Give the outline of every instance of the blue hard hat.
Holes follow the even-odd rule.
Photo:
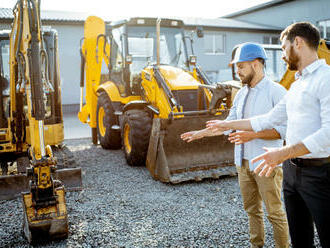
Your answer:
[[[235,47],[234,50],[236,49],[235,55],[230,64],[238,63],[239,62],[252,61],[258,58],[260,58],[266,60],[267,60],[267,56],[265,51],[263,47],[260,45],[255,43],[251,43],[250,42],[246,43],[243,43]]]

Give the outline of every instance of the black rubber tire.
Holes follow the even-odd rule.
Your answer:
[[[147,155],[150,136],[151,132],[152,122],[152,117],[150,113],[144,110],[135,109],[133,110],[129,110],[124,113],[123,121],[121,128],[122,140],[122,144],[126,159],[128,164],[132,166],[145,166],[146,159]],[[129,133],[128,138],[131,149],[129,153],[125,143],[125,125],[129,125]]]
[[[110,128],[114,125],[119,125],[117,119],[117,118],[114,113],[114,110],[110,100],[106,92],[101,92],[99,96],[98,95],[97,110],[97,128],[98,138],[102,148],[107,149],[117,149],[121,148],[121,136],[119,131]],[[101,134],[99,124],[99,111],[102,106],[104,110],[104,113],[103,124],[106,130],[104,135]]]

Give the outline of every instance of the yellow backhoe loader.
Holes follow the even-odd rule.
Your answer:
[[[73,190],[82,188],[81,177],[81,169],[76,167],[72,155],[62,144],[64,137],[60,90],[59,63],[56,31],[51,29],[42,30],[40,19],[40,0],[18,0],[13,10],[14,18],[11,31],[0,31],[0,159],[1,163],[0,190],[0,200],[15,198],[19,193],[22,197],[23,213],[23,230],[26,237],[31,244],[41,239],[47,239],[64,238],[68,236],[68,223],[65,196],[66,188]]]
[[[189,180],[200,180],[204,178],[217,178],[222,175],[236,175],[236,170],[233,164],[233,145],[227,141],[227,136],[211,137],[185,144],[180,138],[180,134],[189,130],[204,128],[207,120],[219,118],[224,119],[228,114],[231,102],[231,88],[225,85],[212,85],[205,74],[196,63],[196,58],[193,54],[191,40],[184,36],[182,20],[147,18],[134,18],[110,23],[106,25],[101,18],[91,16],[85,21],[84,32],[84,37],[81,41],[81,96],[80,111],[77,116],[81,122],[89,124],[92,130],[92,139],[94,144],[100,143],[104,149],[116,149],[123,147],[128,165],[146,165],[153,178],[165,182],[177,183]],[[86,76],[86,103],[83,105],[83,94]],[[101,74],[103,68],[108,68],[108,73]],[[188,47],[192,52],[188,57]],[[190,41],[191,47],[187,45]]]

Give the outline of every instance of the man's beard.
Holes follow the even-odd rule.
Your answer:
[[[298,70],[298,68],[299,58],[297,54],[294,50],[292,46],[290,48],[290,54],[288,60],[285,58],[284,59],[285,61],[288,65],[288,69],[291,70]]]
[[[251,72],[246,76],[242,79],[241,78],[241,83],[244,85],[246,85],[250,87],[251,86],[251,82],[253,79],[255,75],[255,70],[254,72],[253,68],[251,68]]]

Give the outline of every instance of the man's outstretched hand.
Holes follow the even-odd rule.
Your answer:
[[[305,145],[301,142],[296,144],[288,146],[284,146],[281,148],[265,148],[264,146],[265,153],[251,160],[252,163],[262,160],[261,164],[253,171],[257,174],[258,172],[260,177],[261,176],[265,175],[268,177],[276,166],[281,163],[288,159],[293,158],[294,158],[305,155],[310,153],[310,152]]]
[[[254,173],[258,174],[260,176],[264,176],[269,177],[276,166],[280,164],[285,161],[288,157],[285,151],[284,151],[280,148],[267,148],[265,147],[263,148],[266,152],[258,156],[251,160],[252,164],[258,161],[262,161],[259,166],[255,167]]]
[[[181,134],[181,139],[189,143],[190,142],[194,140],[200,139],[204,137],[203,132],[202,132],[198,130],[194,131],[192,131]]]
[[[224,133],[217,131],[219,132],[214,132],[210,129],[209,128],[205,128],[205,129],[198,130],[187,132],[180,135],[181,139],[189,143],[190,142],[194,140],[200,139],[207,136],[212,136],[221,135]]]

